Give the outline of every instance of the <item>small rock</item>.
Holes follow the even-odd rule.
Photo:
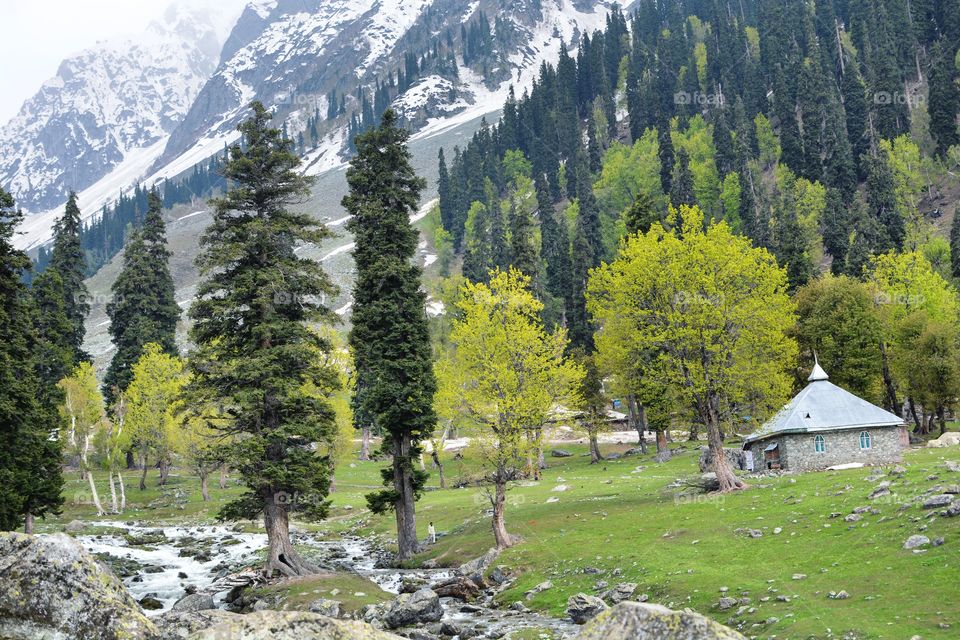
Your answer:
[[[922,507],[926,509],[938,508],[948,506],[953,500],[953,496],[948,494],[942,494],[940,495],[936,495],[929,498],[923,502]]]
[[[578,593],[568,599],[566,612],[575,624],[584,624],[609,608],[600,598],[582,593]]]
[[[903,549],[910,550],[926,546],[930,544],[930,540],[927,536],[921,535],[912,535],[903,543]]]
[[[216,608],[212,595],[195,593],[184,596],[173,605],[172,610],[176,612],[193,612],[211,610]]]
[[[806,579],[807,575],[806,574],[798,573],[794,573],[792,577],[793,580],[801,580]]]
[[[716,605],[717,609],[721,611],[729,610],[738,604],[738,602],[735,598],[729,597],[721,597]]]
[[[835,592],[831,591],[828,596],[828,598],[833,599],[844,600],[849,598],[851,596],[844,590],[838,591],[840,592]]]
[[[945,541],[944,537],[937,537],[931,542],[932,546],[937,547],[942,546],[945,542]]]
[[[845,522],[852,523],[859,521],[863,518],[861,515],[854,513],[847,515],[844,519]]]
[[[141,599],[139,603],[142,608],[146,610],[159,610],[163,609],[163,603],[156,598],[148,595]]]
[[[566,450],[562,449],[553,449],[550,453],[551,457],[560,458],[572,457],[573,455],[572,453]]]
[[[613,605],[615,605],[623,601],[629,600],[634,594],[638,586],[636,583],[619,583],[613,588],[605,592],[601,597],[604,600]]]
[[[338,601],[324,598],[320,598],[312,602],[309,607],[309,611],[315,613],[334,618],[340,617],[342,603]]]
[[[538,594],[553,588],[553,584],[550,580],[543,582],[538,584],[524,594],[527,600],[531,600]]]
[[[891,483],[888,481],[883,481],[875,487],[873,491],[868,495],[868,499],[874,499],[891,494],[890,489]]]

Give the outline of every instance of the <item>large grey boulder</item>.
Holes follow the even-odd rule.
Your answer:
[[[583,624],[592,619],[602,612],[609,608],[604,601],[598,597],[582,593],[578,593],[568,598],[567,607],[566,612],[575,624]]]
[[[313,613],[293,611],[273,611],[267,610],[237,616],[196,632],[189,636],[190,640],[390,640],[399,640],[398,636],[376,629],[365,622],[339,620]]]
[[[576,636],[576,640],[623,640],[627,639],[658,640],[747,640],[741,634],[692,611],[674,611],[660,605],[632,602],[623,602],[610,609],[601,613],[583,627],[580,633]]]
[[[154,619],[160,631],[159,637],[163,640],[185,640],[195,633],[219,624],[241,619],[241,614],[218,609],[197,611],[178,611],[172,610],[161,614]]]
[[[9,640],[48,638],[67,638],[83,640],[116,640],[132,638],[149,638],[156,635],[157,629],[127,592],[119,579],[83,549],[81,545],[68,535],[35,536],[16,533],[0,533],[0,637]]]
[[[440,621],[443,616],[443,611],[439,597],[435,592],[428,588],[418,590],[412,594],[402,594],[397,597],[384,617],[384,623],[388,628],[394,629],[419,623]]]
[[[186,595],[175,603],[172,608],[173,611],[182,612],[194,612],[198,611],[211,610],[216,608],[212,595],[206,594],[195,593]]]
[[[465,577],[477,580],[482,578],[483,575],[487,570],[499,557],[500,551],[495,548],[491,548],[482,556],[465,563],[458,568],[458,573]]]
[[[746,466],[746,459],[745,454],[741,449],[724,448],[725,457],[729,467],[735,470],[745,470]],[[715,471],[714,467],[713,452],[707,447],[702,447],[699,461],[699,467],[701,472]]]

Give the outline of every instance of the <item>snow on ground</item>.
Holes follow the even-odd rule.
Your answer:
[[[81,209],[81,216],[84,221],[95,219],[101,211],[104,205],[112,203],[122,191],[130,189],[161,154],[167,142],[167,136],[147,147],[131,150],[111,172],[89,187],[78,193],[78,203]],[[15,237],[14,243],[19,249],[28,250],[37,247],[51,238],[54,220],[63,214],[63,207],[27,216],[20,226],[21,233]]]
[[[303,159],[304,175],[315,176],[325,172],[343,167],[347,164],[341,156],[341,152],[345,146],[348,132],[342,126],[327,134],[316,148],[308,152]]]
[[[366,70],[390,51],[396,43],[413,25],[424,8],[428,3],[424,0],[379,0],[376,4],[376,11],[370,23],[364,28],[362,37],[366,39],[370,49],[368,56],[355,70],[356,77],[361,79]]]

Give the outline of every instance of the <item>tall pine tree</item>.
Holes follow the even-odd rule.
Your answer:
[[[425,181],[414,173],[406,143],[410,133],[399,127],[395,112],[386,110],[379,126],[355,138],[357,152],[346,175],[351,190],[342,203],[352,217],[348,225],[357,243],[354,252],[357,269],[350,340],[357,371],[367,382],[362,392],[354,395],[353,406],[376,423],[383,433],[382,451],[392,457],[391,466],[383,470],[384,489],[367,496],[368,504],[374,512],[395,511],[398,532],[398,561],[410,558],[419,549],[415,519],[415,502],[422,492],[427,475],[413,466],[422,450],[421,441],[432,434],[436,421],[432,400],[436,389],[425,306],[425,294],[421,288],[422,269],[413,262],[418,240],[417,231],[410,225],[410,214],[417,210]]]
[[[289,540],[289,518],[292,511],[312,520],[326,516],[332,461],[317,452],[314,443],[330,443],[335,433],[335,414],[327,398],[338,386],[337,372],[324,362],[331,347],[309,324],[335,321],[335,316],[321,301],[337,291],[318,262],[296,256],[297,246],[322,242],[330,233],[309,214],[291,212],[289,207],[308,199],[311,181],[298,171],[300,161],[278,129],[270,126],[271,115],[259,102],[252,103],[252,116],[239,126],[244,146],[234,145],[223,170],[232,187],[221,197],[213,200],[214,221],[201,238],[202,254],[196,259],[202,278],[190,315],[194,322],[190,336],[196,347],[189,361],[193,375],[187,393],[193,407],[224,407],[203,417],[225,438],[217,454],[238,472],[245,493],[223,506],[219,518],[226,520],[263,518],[268,540],[264,575],[296,576],[314,572],[317,568],[298,554]]]
[[[131,380],[133,365],[139,360],[145,344],[156,343],[169,355],[178,355],[175,334],[180,313],[174,294],[174,285],[169,266],[170,253],[167,247],[165,225],[162,218],[162,202],[155,190],[148,195],[148,210],[142,228],[133,232],[124,250],[122,270],[112,286],[113,297],[106,310],[110,320],[110,334],[116,349],[104,379],[104,395],[110,405],[115,399],[115,393],[124,391]]]
[[[74,353],[74,360],[78,362],[90,359],[82,348],[85,332],[84,324],[90,309],[89,296],[84,280],[86,272],[86,263],[80,235],[81,229],[81,220],[76,193],[70,192],[65,208],[64,215],[55,223],[53,231],[53,250],[48,268],[59,274],[62,283],[65,310],[72,327],[68,342]]]
[[[33,326],[36,311],[21,277],[30,267],[29,257],[12,246],[12,237],[23,216],[14,207],[14,199],[0,188],[0,530],[13,530],[23,525],[28,534],[32,532],[34,518],[59,514],[62,501],[61,457],[58,434],[60,421],[55,402],[58,398],[54,387],[48,388],[38,373],[39,342]]]

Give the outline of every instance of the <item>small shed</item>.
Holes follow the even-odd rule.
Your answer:
[[[909,446],[909,438],[904,421],[899,417],[831,383],[827,374],[819,364],[815,363],[806,387],[755,433],[745,437],[743,447],[755,470],[814,470],[849,463],[882,464],[900,462],[902,450]]]

